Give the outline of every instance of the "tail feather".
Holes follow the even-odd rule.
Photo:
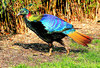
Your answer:
[[[82,45],[87,46],[87,44],[82,42],[80,39],[74,36],[70,38],[74,39],[73,40]]]
[[[76,31],[67,35],[70,37],[75,41],[80,44],[84,46],[88,46],[86,45],[92,41],[92,38],[88,36],[83,34]]]
[[[79,40],[84,43],[89,43],[90,42],[89,38],[88,38],[85,36],[84,36],[81,34],[77,32],[76,34],[75,32],[75,37]]]
[[[86,37],[86,38],[92,40],[90,39],[94,39],[93,38],[81,33],[77,32],[78,33],[83,36]]]

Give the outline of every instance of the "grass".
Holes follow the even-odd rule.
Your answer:
[[[16,68],[33,68],[33,67],[25,65],[26,64],[19,64],[19,65],[12,68]]]
[[[79,46],[75,43],[72,43],[71,46],[72,47],[74,48],[72,49],[76,48],[74,49],[78,49],[78,46],[80,50],[80,52],[70,52],[70,55],[68,56],[64,55],[66,54],[62,55],[57,55],[55,56],[55,60],[51,61],[53,62],[49,62],[41,63],[41,64],[34,67],[30,67],[25,65],[19,65],[12,68],[100,68],[100,40],[96,39],[92,41],[93,46],[88,48],[82,47],[84,46]]]

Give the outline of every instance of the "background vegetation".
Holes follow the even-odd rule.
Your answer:
[[[25,24],[23,22],[22,18],[20,18],[16,16],[19,10],[24,7],[26,6],[26,8],[36,14],[41,14],[45,13],[52,14],[61,18],[69,22],[70,18],[72,20],[77,20],[81,21],[85,19],[82,18],[87,18],[96,20],[97,22],[96,18],[97,19],[98,8],[100,7],[100,0],[0,0],[0,11],[1,9],[0,14],[0,35],[7,35],[13,33],[20,33],[27,32],[27,30]],[[30,7],[26,5],[30,4],[31,4],[31,3],[35,5],[31,7]],[[67,20],[66,18],[67,15]]]

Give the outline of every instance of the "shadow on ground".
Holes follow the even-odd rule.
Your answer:
[[[23,48],[27,49],[32,48],[30,49],[42,52],[48,52],[49,50],[49,48],[47,44],[34,43],[29,44],[19,43],[15,43],[14,45],[22,46]],[[89,52],[87,51],[89,50],[80,48],[78,49],[70,49],[70,52],[78,53],[79,52],[83,53],[84,52]],[[54,52],[55,51],[59,52],[63,52],[66,53],[66,51],[64,47],[60,47],[54,46],[53,51]]]

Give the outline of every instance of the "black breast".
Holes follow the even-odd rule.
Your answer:
[[[51,42],[60,40],[65,37],[65,34],[61,33],[56,33],[48,34],[46,29],[45,31],[45,28],[41,22],[32,22],[26,21],[26,23],[27,27],[33,31],[43,40],[48,43],[53,43]]]

